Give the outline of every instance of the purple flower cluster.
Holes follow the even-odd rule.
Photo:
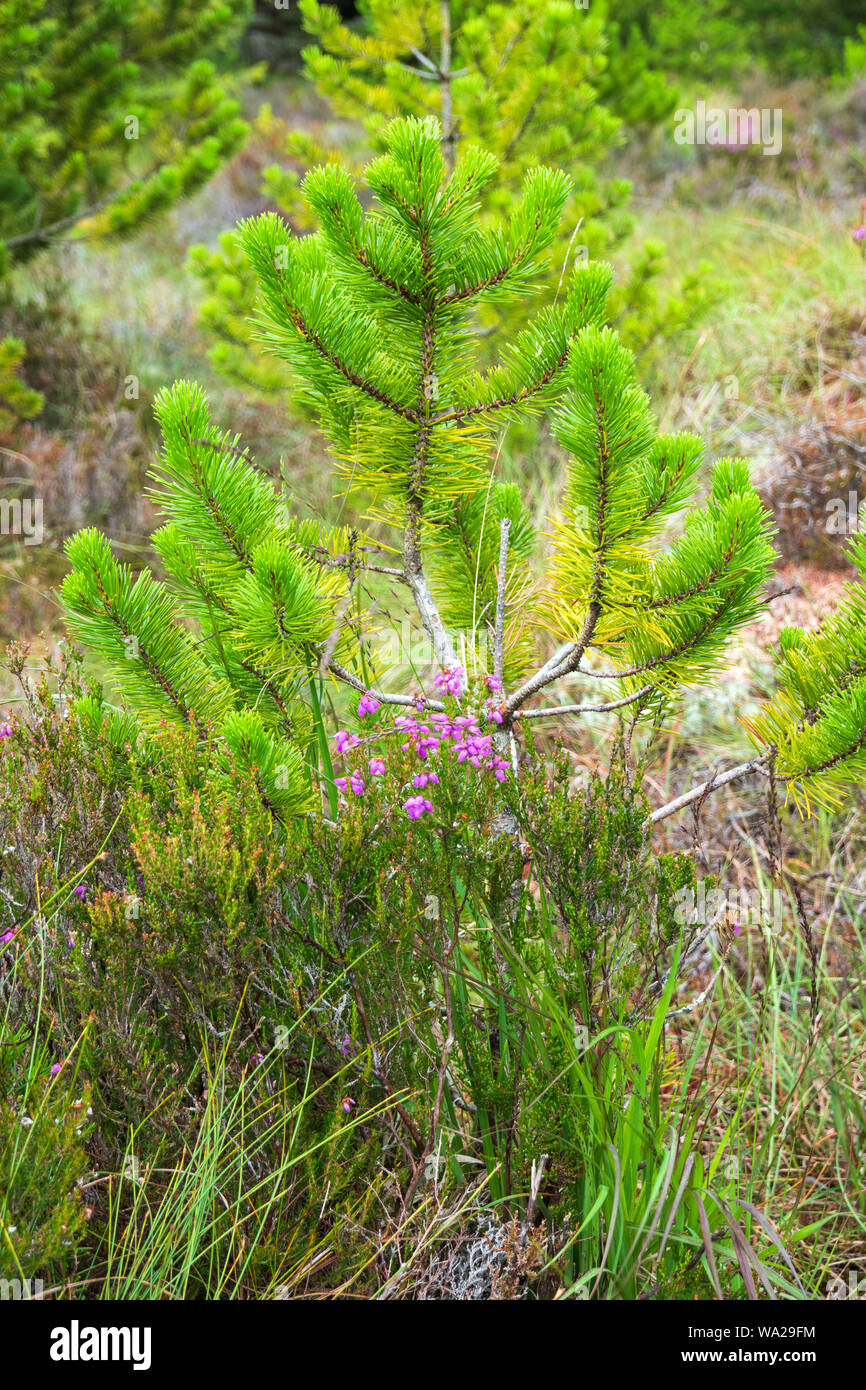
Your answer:
[[[357,771],[353,771],[348,778],[340,777],[334,779],[336,785],[344,792],[350,787],[352,791],[355,795],[362,795],[365,789],[365,784],[364,780]]]
[[[866,222],[853,230],[852,235],[853,239],[857,242],[866,241]]]
[[[8,738],[12,736],[13,730],[12,725],[8,722],[2,722],[0,725],[0,738]]]
[[[493,772],[497,780],[504,781],[507,774],[508,762],[493,751],[493,734],[482,732],[476,716],[468,714],[452,716],[446,713],[433,713],[429,724],[410,716],[398,716],[394,725],[409,736],[402,746],[403,751],[413,750],[422,761],[426,761],[431,753],[451,741],[451,750],[458,762],[469,762],[473,767]],[[437,780],[434,775],[428,775],[428,780]]]
[[[400,751],[410,753],[423,765],[412,778],[413,794],[404,801],[403,808],[411,821],[433,812],[433,804],[424,793],[426,789],[439,784],[439,777],[431,764],[432,757],[448,750],[458,763],[466,764],[503,782],[508,774],[508,762],[494,750],[494,733],[483,731],[481,721],[491,724],[501,724],[503,716],[495,701],[495,695],[502,687],[498,678],[488,675],[483,678],[491,695],[486,701],[482,712],[459,713],[435,712],[425,716],[423,699],[419,697],[413,713],[402,713],[394,719],[393,729],[404,736]],[[362,796],[366,789],[366,779],[384,775],[386,770],[385,757],[371,756],[368,760],[368,773],[347,769],[345,776],[334,778],[342,792]],[[436,684],[448,694],[457,696],[463,687],[465,674],[459,669],[452,669],[436,677]],[[340,730],[335,737],[337,753],[344,755],[368,741],[351,732]],[[381,701],[369,690],[359,701],[358,711],[360,718],[379,709]]]
[[[335,785],[345,792],[350,789],[355,796],[363,795],[366,785],[365,780],[358,770],[352,770],[348,777],[338,777],[334,779]],[[383,776],[385,772],[385,759],[373,757],[368,760],[369,777]],[[339,743],[340,735],[337,735],[338,741],[337,746],[338,752],[343,753],[347,747],[356,747],[360,740],[353,737],[350,743]]]
[[[445,692],[455,696],[459,696],[461,692],[463,679],[463,671],[459,668],[453,668],[436,675],[434,684]]]
[[[358,714],[360,718],[364,718],[367,713],[374,713],[380,708],[380,703],[373,691],[367,691],[360,699],[358,705]]]

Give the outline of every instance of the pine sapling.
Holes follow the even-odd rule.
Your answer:
[[[259,340],[288,363],[329,441],[348,495],[364,490],[387,543],[362,532],[299,520],[234,437],[214,429],[202,391],[179,382],[157,402],[165,447],[155,471],[154,498],[168,519],[154,540],[170,582],[129,574],[97,532],[83,532],[68,544],[72,570],[61,591],[71,625],[105,662],[146,725],[168,719],[221,729],[228,749],[256,770],[263,799],[282,818],[311,804],[310,772],[319,768],[334,807],[336,782],[322,738],[327,698],[341,687],[360,696],[360,717],[399,708],[398,727],[429,773],[444,751],[497,777],[514,765],[525,721],[600,711],[625,712],[630,727],[655,720],[691,687],[717,679],[732,638],[761,612],[772,563],[771,525],[742,459],[719,459],[710,470],[708,496],[697,503],[701,443],[689,434],[658,435],[630,353],[603,323],[610,268],[593,262],[575,267],[558,301],[531,316],[490,371],[478,370],[478,311],[486,302],[523,301],[543,278],[543,261],[568,197],[568,179],[552,169],[532,168],[507,226],[489,227],[477,205],[497,166],[492,154],[470,146],[449,172],[435,121],[411,119],[391,125],[387,150],[365,172],[373,203],[363,206],[346,171],[332,164],[309,174],[304,190],[321,230],[297,238],[274,213],[243,223],[239,235],[260,286]],[[655,810],[654,822],[734,778],[763,773],[783,780],[803,807],[863,775],[866,740],[866,655],[862,585],[855,585],[843,610],[815,635],[788,633],[782,640],[780,692],[748,726],[760,749],[755,757]],[[552,521],[552,552],[545,558],[518,490],[495,478],[496,445],[505,424],[548,412],[566,456],[563,509]],[[435,680],[396,690],[398,671],[375,654],[377,611],[384,584],[403,590],[430,645]],[[600,687],[600,697],[575,704],[552,699],[552,689],[571,676]],[[406,815],[421,819],[435,800],[435,778],[427,777]],[[363,795],[369,770],[347,769],[340,794]],[[543,632],[558,644],[547,661],[538,655]],[[474,665],[459,652],[454,622],[474,655]],[[377,562],[382,543],[397,563]]]

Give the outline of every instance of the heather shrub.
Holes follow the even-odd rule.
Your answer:
[[[518,784],[471,712],[472,703],[444,691],[441,719],[371,707],[331,741],[339,816],[300,816],[284,827],[264,804],[251,771],[191,728],[156,728],[147,740],[82,687],[69,664],[30,688],[19,651],[12,656],[30,699],[0,743],[0,800],[7,827],[41,816],[42,830],[4,857],[5,910],[31,884],[39,910],[4,926],[0,979],[5,1041],[38,1035],[43,1056],[39,1083],[64,1111],[66,1129],[52,1127],[57,1181],[40,1188],[45,1230],[30,1267],[97,1281],[107,1296],[197,1295],[293,1287],[326,1244],[331,1254],[319,1274],[327,1287],[357,1278],[375,1248],[377,1212],[405,1213],[437,1193],[469,1194],[480,1181],[506,1217],[519,1223],[541,1202],[547,1224],[532,1239],[581,1298],[596,1282],[603,1230],[617,1229],[617,1272],[604,1275],[609,1297],[646,1287],[634,1240],[651,1222],[656,1179],[674,1163],[678,1176],[665,1251],[653,1246],[671,1279],[702,1228],[696,1204],[736,1200],[707,1173],[687,1107],[674,1118],[662,1028],[690,931],[674,930],[676,894],[695,879],[690,857],[652,855],[644,800],[617,760],[609,777],[575,785],[561,756],[549,775],[535,754]],[[227,1187],[249,1193],[241,1223],[218,1196]],[[171,1233],[192,1206],[201,1216],[181,1247]],[[728,1219],[721,1204],[708,1214],[709,1230]],[[495,693],[479,683],[478,708]],[[671,1124],[682,1140],[671,1158]]]
[[[234,1027],[236,1048],[265,1052],[291,1019],[306,1019],[301,1051],[313,1034],[335,1063],[394,1031],[404,1009],[424,1014],[438,974],[468,922],[474,925],[470,970],[492,999],[518,963],[562,984],[565,1007],[589,1009],[593,1022],[623,1016],[637,967],[629,963],[614,999],[611,939],[587,931],[590,919],[620,932],[623,960],[640,949],[654,966],[674,939],[662,933],[656,957],[647,948],[655,908],[646,881],[658,882],[662,902],[690,875],[687,860],[677,864],[678,876],[649,863],[645,805],[615,777],[570,796],[563,764],[549,786],[540,767],[504,810],[499,797],[504,762],[457,708],[433,726],[406,714],[360,734],[338,736],[334,756],[345,786],[367,785],[367,795],[349,795],[336,822],[309,817],[280,835],[248,775],[215,773],[216,754],[190,732],[163,730],[143,752],[130,742],[124,759],[93,719],[95,700],[73,696],[71,714],[56,718],[37,761],[26,754],[41,725],[19,725],[5,744],[3,771],[14,776],[20,803],[3,798],[10,824],[28,807],[43,813],[43,840],[30,836],[31,857],[6,855],[9,882],[44,883],[51,920],[47,977],[63,1002],[56,1019],[61,1053],[91,1014],[101,1020],[82,1047],[103,1077],[118,1071],[118,1103],[132,1118],[154,1088],[132,1076],[143,1054],[185,1074],[202,1035]],[[481,1095],[493,1094],[489,1058],[481,1060],[474,1026],[459,1042]],[[92,777],[105,796],[86,839],[75,817]],[[530,863],[544,891],[543,927],[536,898],[522,892],[522,875]],[[401,1086],[415,1085],[418,1061],[411,1044],[398,1073]],[[567,883],[586,890],[583,915],[575,916]],[[108,852],[100,850],[121,800],[123,809]],[[614,861],[628,870],[604,876],[604,864]],[[25,944],[27,932],[20,926],[10,941]],[[28,948],[34,971],[47,964]],[[125,1044],[124,1013],[134,1019]],[[432,750],[431,729],[445,747]],[[424,793],[435,786],[436,810]],[[52,787],[50,820],[44,787]],[[130,998],[149,1004],[129,1010]]]
[[[8,1020],[0,1022],[0,1218],[3,1236],[0,1246],[0,1279],[28,1284],[31,1298],[37,1291],[31,1282],[40,1279],[47,1289],[55,1275],[71,1265],[83,1238],[87,1217],[82,1187],[88,1167],[86,1144],[91,1112],[88,1086],[76,1075],[77,1067],[72,1066],[68,1077],[50,1066],[48,1051],[22,1027],[10,1028]]]

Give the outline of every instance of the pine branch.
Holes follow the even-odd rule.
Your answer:
[[[681,644],[662,653],[638,665],[617,672],[601,672],[581,669],[581,674],[589,675],[596,679],[611,679],[620,680],[644,674],[648,671],[671,665],[697,648],[705,637],[712,633],[720,624],[731,605],[731,599],[726,599],[711,613],[703,624]],[[556,673],[555,678],[574,670],[574,666],[569,665]]]
[[[501,709],[504,727],[509,728],[515,714],[529,698],[554,681],[578,669],[584,653],[591,641],[601,614],[601,605],[596,600],[590,604],[581,636],[558,666],[550,670],[543,668],[532,677],[504,703]]]
[[[365,393],[369,397],[399,416],[417,424],[420,418],[417,411],[394,400],[372,382],[355,372],[336,354],[331,352],[320,336],[309,328],[302,312],[285,297],[285,306],[299,334],[312,344],[323,360],[336,370],[348,383]]]
[[[568,358],[570,346],[570,342],[560,353],[557,358],[541,375],[528,385],[506,396],[487,402],[482,402],[437,416],[432,423],[439,425],[446,423],[458,423],[474,417],[514,407],[537,396],[549,385],[564,366]]]

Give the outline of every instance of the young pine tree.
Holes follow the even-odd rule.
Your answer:
[[[246,0],[103,0],[0,0],[0,292],[9,292],[2,282],[14,265],[32,257],[86,219],[91,233],[125,235],[200,187],[240,145],[247,131],[236,100],[228,94],[214,64],[200,55],[216,55],[238,32],[251,5]],[[39,408],[39,396],[23,387],[14,372],[22,356],[20,346],[6,340],[0,387],[0,408],[15,417],[32,416]]]
[[[41,394],[27,386],[20,376],[20,370],[25,351],[25,344],[18,338],[8,336],[0,340],[0,434],[11,431],[18,422],[33,418],[42,409],[43,399]]]
[[[541,307],[486,374],[476,370],[475,310],[485,300],[523,302],[542,276],[541,263],[569,197],[569,180],[558,170],[532,168],[507,227],[490,228],[479,216],[478,198],[497,170],[491,153],[469,146],[449,172],[435,121],[411,119],[390,126],[387,151],[365,170],[371,201],[360,202],[347,171],[331,164],[308,175],[304,191],[321,230],[298,239],[274,213],[244,223],[239,234],[261,289],[260,340],[288,363],[328,437],[347,490],[372,496],[380,523],[392,530],[395,565],[373,564],[370,538],[298,520],[234,438],[213,428],[203,392],[181,381],[157,403],[164,441],[153,493],[167,520],[154,539],[169,583],[119,566],[97,531],[81,532],[67,546],[72,569],[61,590],[70,626],[102,660],[145,727],[166,718],[221,729],[226,746],[255,769],[264,802],[282,817],[311,803],[303,758],[322,733],[321,681],[390,706],[446,707],[422,686],[407,692],[375,658],[376,585],[398,584],[410,598],[445,686],[466,708],[471,672],[461,671],[453,624],[491,660],[496,696],[483,715],[502,746],[517,745],[524,721],[587,709],[622,710],[651,721],[686,688],[715,678],[736,630],[759,614],[772,561],[769,521],[740,458],[718,460],[705,502],[695,500],[701,445],[692,435],[658,436],[647,399],[635,384],[633,358],[603,323],[610,268],[594,263],[576,266],[557,305]],[[866,656],[863,589],[856,587],[846,608],[817,635],[788,634],[783,641],[780,693],[752,727],[761,753],[655,812],[656,821],[727,780],[770,769],[805,803],[863,774],[866,739]],[[506,421],[549,410],[567,458],[565,497],[540,585],[531,579],[538,545],[520,496],[495,478],[496,440]],[[605,693],[587,704],[548,703],[551,688],[575,674]],[[543,630],[558,641],[554,656],[542,663],[536,641]],[[671,524],[687,508],[685,527],[670,540]]]
[[[707,0],[698,8],[686,0],[668,0],[661,6],[646,0],[617,0],[615,13],[621,33],[633,35],[636,41],[647,45],[657,66],[689,80],[738,82],[744,69],[759,67],[782,79],[836,73],[844,68],[846,41],[853,38],[863,11],[859,0],[831,0],[819,8],[807,0]]]
[[[346,24],[334,6],[300,0],[304,25],[314,41],[303,53],[305,75],[338,116],[357,122],[373,151],[385,149],[387,123],[394,117],[436,117],[440,121],[443,158],[449,170],[465,146],[478,143],[498,157],[501,174],[489,199],[488,218],[511,215],[527,170],[544,163],[564,167],[573,180],[546,274],[548,296],[554,298],[563,264],[569,257],[602,258],[631,231],[626,182],[600,174],[606,155],[623,140],[623,125],[654,124],[674,110],[677,99],[673,86],[651,67],[646,48],[632,42],[610,43],[612,28],[602,6],[576,7],[571,0],[519,0],[509,5],[482,0],[365,0],[360,26]],[[210,356],[213,364],[230,378],[269,396],[285,391],[285,378],[276,365],[250,345],[249,324],[257,293],[242,244],[234,232],[226,232],[216,248],[194,247],[191,261],[205,291],[201,317],[216,340]],[[689,277],[678,296],[661,305],[653,283],[661,264],[661,246],[654,242],[639,249],[626,282],[612,297],[609,314],[641,345],[698,314],[711,293],[706,277]],[[259,134],[282,150],[282,162],[266,169],[262,193],[299,228],[309,227],[297,169],[342,161],[339,152],[307,132],[293,132],[264,108],[259,121]],[[516,329],[506,304],[485,304],[486,327]]]

